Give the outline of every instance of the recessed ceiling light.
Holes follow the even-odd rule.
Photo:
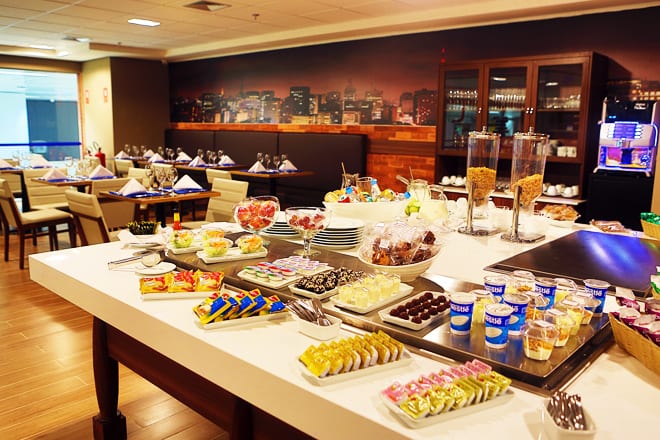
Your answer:
[[[158,22],[150,20],[144,19],[134,18],[128,20],[129,23],[142,26],[152,27],[159,26],[161,22]]]
[[[230,7],[231,5],[220,3],[209,1],[198,1],[184,6],[187,7],[207,11],[215,12],[215,11]]]

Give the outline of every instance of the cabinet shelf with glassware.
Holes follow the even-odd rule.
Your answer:
[[[596,157],[600,109],[604,94],[605,65],[602,56],[590,52],[485,60],[441,65],[439,71],[439,120],[436,138],[436,181],[444,176],[464,173],[469,132],[483,129],[501,134],[499,177],[506,178],[510,172],[513,142],[513,133],[532,131],[549,135],[550,141],[546,172],[579,186],[582,194]]]

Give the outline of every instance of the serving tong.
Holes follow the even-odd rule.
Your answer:
[[[322,308],[320,300],[316,298],[310,299],[295,299],[287,302],[286,307],[293,313],[301,319],[314,323],[321,326],[329,326],[333,324],[326,316]]]
[[[580,395],[569,395],[565,392],[561,391],[552,395],[547,404],[547,409],[554,421],[560,428],[568,430],[586,430],[587,428]]]

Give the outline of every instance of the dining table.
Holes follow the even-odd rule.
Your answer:
[[[166,224],[165,205],[189,201],[207,199],[221,195],[221,192],[203,189],[201,190],[184,190],[162,191],[148,191],[133,195],[124,195],[118,192],[112,191],[101,191],[98,195],[111,199],[133,203],[137,205],[154,205],[156,215],[156,219],[164,228]]]
[[[307,170],[283,171],[269,170],[261,172],[254,172],[246,170],[235,169],[230,171],[231,174],[240,178],[255,179],[266,181],[268,184],[269,194],[273,195],[277,195],[277,184],[280,179],[289,178],[295,178],[315,175],[313,171]]]
[[[61,187],[76,187],[79,192],[86,192],[86,188],[92,184],[96,179],[88,177],[82,176],[76,176],[74,177],[69,177],[58,179],[54,179],[34,178],[30,179],[35,182],[52,186]],[[113,176],[109,178],[117,178]]]

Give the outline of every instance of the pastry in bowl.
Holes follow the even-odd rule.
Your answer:
[[[240,237],[236,240],[236,244],[240,251],[245,254],[249,253],[253,253],[257,252],[261,250],[263,246],[263,239],[256,235],[248,234]]]
[[[194,237],[194,233],[189,230],[178,230],[173,232],[171,236],[170,241],[173,247],[178,248],[186,248],[190,247],[193,241]]]

